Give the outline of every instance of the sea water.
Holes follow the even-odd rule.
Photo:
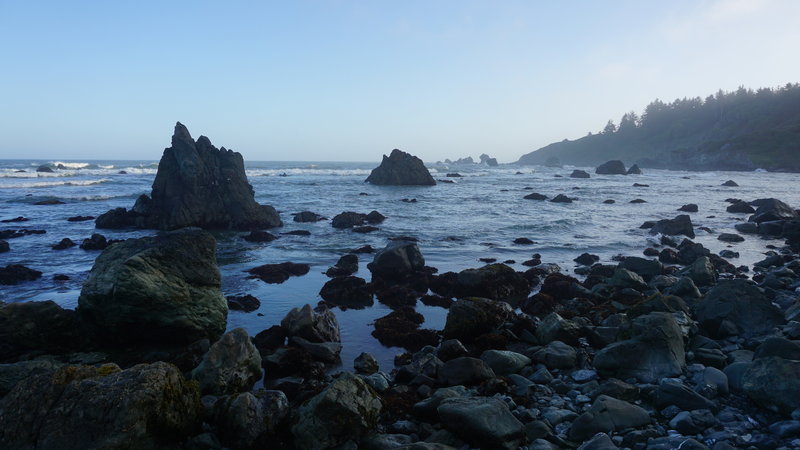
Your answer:
[[[215,232],[223,295],[250,294],[262,300],[259,310],[249,313],[230,311],[227,328],[244,327],[252,335],[279,323],[291,308],[320,302],[319,291],[328,278],[322,273],[342,255],[365,244],[382,249],[393,236],[415,236],[428,265],[445,272],[482,266],[479,258],[516,261],[510,266],[523,271],[522,262],[539,252],[543,262],[558,264],[568,274],[576,267],[572,259],[584,252],[600,255],[602,263],[611,263],[614,255],[642,256],[642,250],[659,240],[640,227],[644,221],[675,217],[683,204],[696,203],[700,211],[691,214],[698,241],[714,252],[729,248],[741,254],[732,264],[748,266],[763,258],[768,244],[781,246],[783,241],[748,235],[743,243],[729,244],[717,240],[718,233],[735,232],[734,225],[747,220],[747,215],[727,213],[727,199],[778,198],[797,208],[800,204],[800,174],[751,172],[692,172],[647,170],[641,175],[595,175],[588,179],[568,178],[574,167],[555,168],[538,166],[428,165],[434,178],[455,181],[428,187],[374,186],[363,182],[376,163],[308,162],[247,162],[247,175],[259,203],[273,205],[280,213],[285,226],[270,231],[280,238],[268,243],[250,243],[241,239],[245,232]],[[72,248],[55,252],[50,247],[66,237],[78,243],[97,231],[112,240],[154,235],[154,230],[95,230],[93,221],[69,222],[71,216],[97,216],[115,207],[131,207],[138,195],[149,194],[158,164],[154,161],[56,161],[0,160],[0,220],[23,216],[31,220],[18,223],[0,223],[0,229],[45,229],[46,233],[7,240],[12,251],[0,254],[0,266],[18,263],[43,272],[41,279],[0,288],[0,302],[52,300],[66,308],[76,308],[81,287],[99,252]],[[371,336],[374,320],[391,312],[379,302],[367,309],[334,309],[341,327],[343,369],[351,369],[353,358],[365,351],[377,356],[383,370],[390,370],[393,357],[404,350],[384,347]],[[292,214],[306,209],[330,218],[346,210],[364,213],[376,210],[388,217],[377,232],[362,234],[333,228],[329,222],[293,223]],[[260,265],[287,261],[310,264],[310,272],[277,285],[250,278],[246,270]],[[447,310],[418,303],[416,309],[425,316],[424,328],[442,329]],[[576,199],[570,204],[522,199],[534,191],[552,197],[560,193]],[[359,278],[371,278],[366,267],[373,255],[359,255]],[[58,168],[52,173],[35,172],[42,163]],[[281,235],[291,230],[308,230],[311,236]],[[532,245],[517,245],[512,242],[523,236],[536,242]],[[60,200],[65,204],[33,205],[41,200]],[[67,274],[69,281],[53,281],[54,274]],[[729,178],[737,182],[739,187],[720,186]],[[459,172],[463,177],[446,179],[447,172]],[[615,204],[603,204],[606,199],[615,199]],[[628,203],[641,198],[647,203]]]

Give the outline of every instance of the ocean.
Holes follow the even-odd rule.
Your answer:
[[[574,167],[453,165],[427,164],[435,178],[455,181],[431,187],[390,187],[365,184],[364,179],[378,163],[310,162],[249,162],[245,165],[258,202],[274,206],[280,213],[285,226],[269,231],[281,238],[265,244],[244,242],[242,232],[216,231],[223,295],[250,294],[260,298],[262,307],[253,313],[229,312],[228,329],[243,327],[252,335],[279,323],[291,308],[321,301],[318,293],[328,278],[322,273],[348,251],[368,244],[381,249],[395,236],[415,236],[427,263],[443,272],[483,266],[479,258],[516,261],[510,266],[523,271],[522,263],[538,252],[545,263],[556,263],[568,274],[577,266],[572,260],[583,252],[600,255],[602,263],[611,263],[614,255],[641,256],[644,248],[657,244],[658,239],[639,227],[644,221],[675,217],[683,204],[696,203],[700,211],[691,214],[699,242],[715,253],[728,248],[741,254],[732,264],[749,266],[763,258],[768,244],[780,246],[784,242],[747,235],[744,242],[729,245],[716,239],[720,232],[735,232],[733,225],[747,219],[747,215],[725,212],[728,197],[748,200],[775,196],[795,207],[800,206],[800,174],[756,172],[688,172],[645,169],[642,175],[594,175],[586,179],[568,178]],[[0,286],[0,302],[52,300],[66,308],[75,308],[81,287],[99,252],[73,248],[57,251],[49,248],[66,236],[78,243],[97,231],[112,240],[154,235],[154,230],[95,230],[94,221],[68,222],[71,216],[97,216],[115,207],[131,207],[138,195],[149,192],[159,164],[155,161],[68,161],[0,160],[0,221],[25,216],[29,221],[0,223],[0,230],[27,228],[47,231],[8,240],[12,251],[0,254],[0,265],[21,264],[43,272],[41,279],[12,286]],[[371,336],[374,320],[391,312],[389,308],[377,302],[369,309],[334,310],[341,326],[343,369],[350,369],[354,358],[366,350],[377,357],[383,370],[391,370],[394,356],[404,350],[384,347]],[[343,211],[369,212],[376,210],[388,217],[377,232],[362,234],[332,228],[329,222],[293,223],[292,213],[309,210],[330,218]],[[246,270],[259,265],[286,261],[311,264],[310,272],[277,285],[249,278]],[[416,310],[426,317],[422,328],[442,329],[447,310],[418,304]],[[553,197],[560,193],[577,199],[570,204],[522,199],[534,191]],[[373,255],[360,255],[358,277],[370,279],[367,264]],[[55,168],[53,173],[36,173],[36,168],[43,163]],[[517,245],[512,242],[521,236],[534,240],[534,245]],[[308,230],[311,236],[282,235],[291,230]],[[63,204],[33,205],[43,200],[60,200]],[[68,281],[54,281],[56,273],[69,276]],[[740,187],[720,186],[732,178]],[[458,172],[464,177],[446,178],[448,172]],[[606,199],[615,199],[615,204],[603,204]],[[646,203],[628,203],[641,198]]]

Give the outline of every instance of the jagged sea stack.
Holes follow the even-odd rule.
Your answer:
[[[130,212],[120,208],[108,212],[97,219],[96,223],[99,228],[118,228],[129,226],[169,230],[192,226],[208,229],[231,229],[244,230],[276,227],[282,225],[279,215],[272,206],[260,205],[255,201],[253,187],[248,183],[241,154],[224,148],[216,149],[207,137],[201,136],[195,141],[185,126],[178,121],[175,128],[170,147],[164,150],[152,188],[151,197],[142,194]]]
[[[370,175],[365,181],[377,185],[435,185],[436,183],[428,170],[424,165],[421,159],[397,149],[394,149],[388,157],[385,154],[381,163],[377,168],[373,169]]]

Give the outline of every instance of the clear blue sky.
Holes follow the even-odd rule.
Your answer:
[[[183,121],[195,137],[205,133],[218,146],[233,148],[252,160],[326,160],[375,161],[396,146],[430,161],[487,153],[506,163],[550,142],[580,137],[631,110],[641,111],[650,100],[709,95],[719,89],[772,86],[800,81],[800,25],[800,2],[791,0],[657,1],[284,1],[280,2],[194,1],[0,1],[0,158],[115,159],[158,159],[168,143],[175,120]]]

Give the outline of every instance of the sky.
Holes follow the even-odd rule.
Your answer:
[[[281,161],[377,161],[396,147],[431,161],[486,154],[510,163],[526,153],[556,141],[579,138],[632,110],[641,112],[649,101],[710,95],[720,89],[772,87],[800,81],[800,25],[800,0],[557,1],[273,1],[0,1],[0,159],[158,159],[169,141],[176,120],[185,124],[195,138],[206,134],[214,144],[241,152],[246,160]]]

